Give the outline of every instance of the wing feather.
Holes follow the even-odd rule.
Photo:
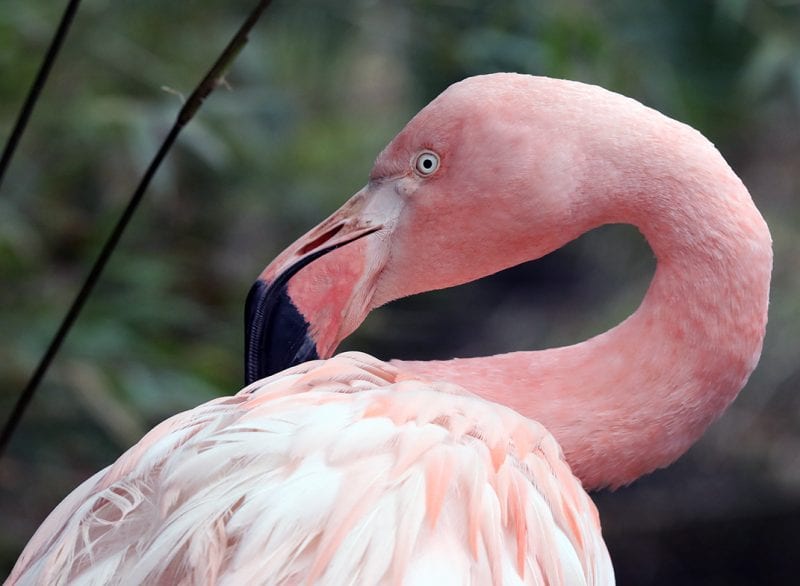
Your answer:
[[[326,361],[311,362],[251,385],[233,397],[215,400],[163,422],[112,465],[80,485],[48,518],[25,549],[9,579],[8,584],[126,584],[130,583],[324,585],[521,584],[612,585],[614,575],[601,537],[596,510],[565,462],[557,443],[543,427],[506,408],[486,402],[454,386],[406,378],[390,366],[362,354],[348,353]]]

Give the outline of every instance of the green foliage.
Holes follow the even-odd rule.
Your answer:
[[[773,229],[776,254],[772,317],[762,365],[738,403],[687,460],[700,465],[721,461],[742,478],[755,469],[766,475],[775,490],[800,492],[800,468],[776,456],[775,433],[785,446],[800,441],[797,404],[800,277],[800,208],[797,197],[800,180],[800,8],[797,3],[760,0],[589,3],[581,0],[486,2],[443,0],[326,2],[275,2],[231,71],[228,86],[212,95],[169,157],[29,412],[0,471],[0,567],[8,568],[43,516],[78,482],[119,455],[157,421],[217,395],[233,393],[241,383],[243,301],[252,280],[278,251],[362,186],[375,155],[412,113],[452,82],[472,74],[509,70],[577,79],[625,93],[699,128],[716,143],[745,181]],[[7,413],[80,285],[98,249],[187,95],[236,29],[252,2],[210,0],[181,2],[85,0],[0,194],[0,412]],[[608,328],[636,307],[652,273],[651,254],[633,229],[608,228],[581,240],[538,265],[524,266],[473,285],[404,301],[376,313],[347,344],[385,357],[473,355],[570,343]],[[62,3],[28,0],[0,3],[0,137],[6,137],[55,26]],[[669,511],[666,498],[649,506]]]

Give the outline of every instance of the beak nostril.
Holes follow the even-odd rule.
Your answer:
[[[301,256],[317,248],[332,238],[341,231],[345,224],[341,223],[307,243],[298,250],[298,254]]]

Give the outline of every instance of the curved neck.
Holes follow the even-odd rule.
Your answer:
[[[658,259],[655,276],[641,305],[633,315],[611,330],[577,345],[541,351],[520,352],[480,358],[422,362],[395,361],[400,367],[424,377],[446,379],[492,401],[511,406],[524,415],[543,423],[559,441],[572,468],[587,488],[623,485],[646,473],[670,463],[684,452],[737,395],[757,363],[764,334],[772,259],[769,231],[741,182],[724,163],[712,194],[687,181],[667,194],[661,190],[621,194],[593,224],[613,222],[633,223],[641,230]]]

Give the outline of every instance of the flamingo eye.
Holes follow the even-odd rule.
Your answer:
[[[437,154],[430,151],[424,151],[418,155],[415,164],[415,169],[420,175],[427,176],[432,174],[439,168],[440,160]]]

